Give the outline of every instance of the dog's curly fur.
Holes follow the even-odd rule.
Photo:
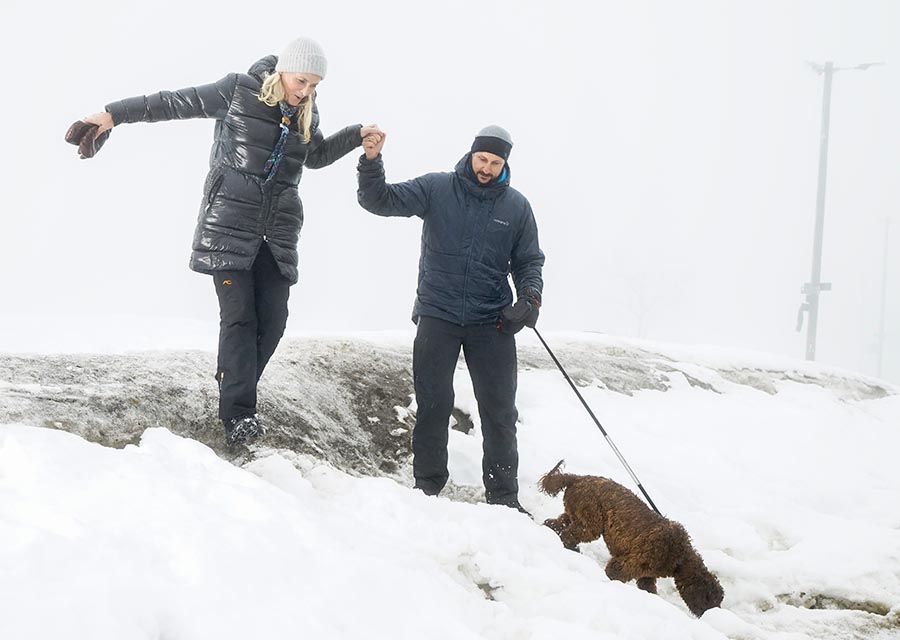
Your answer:
[[[692,545],[688,534],[682,525],[655,513],[636,495],[624,486],[604,477],[567,474],[560,470],[565,461],[561,461],[540,479],[541,490],[553,497],[564,490],[564,513],[557,518],[547,520],[543,523],[557,533],[566,548],[577,551],[577,545],[603,537],[611,557],[604,571],[610,579],[625,582],[635,579],[639,588],[656,594],[656,578],[674,577],[677,590],[692,613],[699,617],[707,610],[721,605],[724,593],[718,579],[709,571]]]

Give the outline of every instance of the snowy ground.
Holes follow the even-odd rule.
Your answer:
[[[108,449],[69,433],[19,424],[0,425],[0,634],[1,639],[140,640],[282,638],[480,638],[501,639],[586,638],[883,639],[900,637],[900,478],[895,461],[900,438],[900,395],[862,398],[845,373],[764,355],[630,342],[599,336],[548,335],[551,345],[626,346],[655,350],[672,364],[668,391],[613,392],[616,380],[586,381],[582,392],[663,513],[683,523],[727,593],[722,608],[695,619],[686,610],[669,579],[661,581],[659,597],[607,580],[602,568],[608,556],[602,541],[583,546],[581,555],[564,550],[553,533],[512,510],[461,501],[480,487],[480,441],[472,387],[463,368],[457,374],[457,405],[476,416],[476,428],[470,435],[451,430],[451,472],[455,499],[426,498],[391,478],[353,477],[311,457],[260,448],[255,460],[237,468],[203,445],[160,428],[147,430],[138,446]],[[557,371],[524,362],[519,380],[521,500],[539,522],[560,512],[560,500],[537,493],[535,481],[563,457],[568,471],[609,476],[633,488],[633,483]],[[736,373],[754,368],[757,383],[743,384]],[[366,338],[395,344],[398,336]]]

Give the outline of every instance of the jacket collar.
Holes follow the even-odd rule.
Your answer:
[[[471,152],[469,152],[455,165],[455,172],[458,177],[467,190],[478,197],[484,199],[493,199],[504,193],[510,184],[511,172],[508,161],[504,167],[504,171],[501,175],[499,180],[483,186],[478,182],[471,167]]]

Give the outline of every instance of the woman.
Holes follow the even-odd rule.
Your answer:
[[[358,147],[366,136],[381,136],[377,126],[350,125],[326,139],[320,131],[315,91],[326,74],[327,62],[321,47],[312,39],[300,38],[290,43],[278,57],[268,56],[255,63],[246,74],[233,73],[212,84],[126,99],[107,105],[104,113],[94,114],[72,125],[65,139],[78,146],[83,159],[92,157],[106,140],[112,127],[128,123],[204,117],[216,119],[214,141],[189,263],[192,270],[213,275],[220,308],[220,333],[216,376],[220,392],[219,411],[228,444],[244,443],[266,433],[256,413],[258,380],[284,332],[288,313],[289,287],[298,281],[297,243],[304,215],[297,188],[304,167],[324,168]]]

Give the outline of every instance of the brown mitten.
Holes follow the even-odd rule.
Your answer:
[[[79,157],[83,159],[92,158],[100,149],[108,138],[111,130],[107,130],[97,136],[98,125],[79,120],[72,124],[66,132],[65,139],[68,143],[79,146]]]
[[[79,154],[81,159],[88,159],[94,157],[108,138],[111,130],[109,128],[99,135],[97,133],[99,127],[94,126],[86,132],[79,143]]]
[[[98,127],[97,125],[88,123],[79,119],[70,126],[65,135],[66,142],[75,145],[79,145],[84,135],[89,129]]]

